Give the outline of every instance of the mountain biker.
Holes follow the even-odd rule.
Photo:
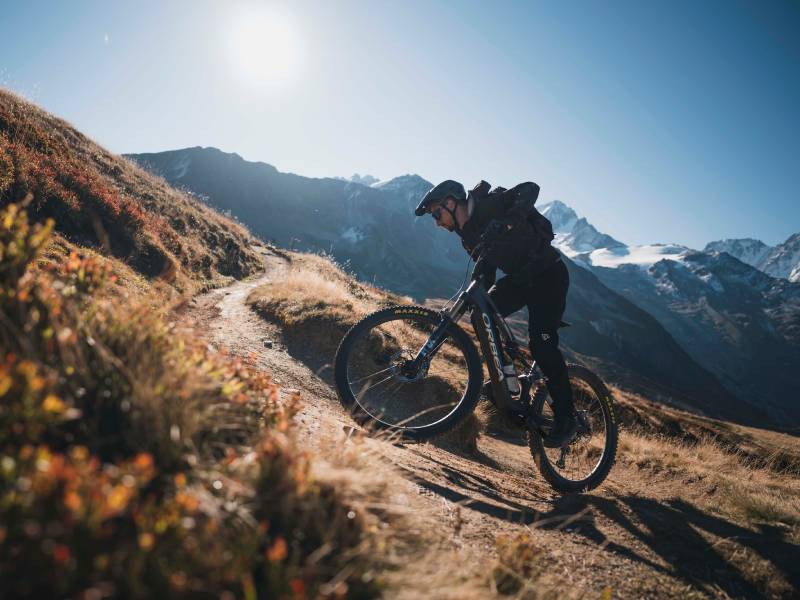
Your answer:
[[[489,294],[501,315],[505,317],[527,306],[529,310],[530,351],[547,378],[547,387],[553,401],[554,427],[543,441],[546,446],[559,447],[574,436],[577,426],[571,388],[564,359],[559,349],[558,327],[565,309],[569,278],[568,271],[559,254],[551,245],[552,229],[542,231],[533,215],[543,219],[533,207],[539,193],[539,186],[531,182],[521,184],[509,190],[499,187],[490,190],[490,185],[483,180],[467,195],[462,184],[447,179],[429,190],[415,210],[417,217],[430,212],[437,225],[460,236],[464,248],[471,255],[480,242],[490,242],[474,270],[475,278],[482,274]],[[496,281],[496,268],[500,269],[507,275]]]

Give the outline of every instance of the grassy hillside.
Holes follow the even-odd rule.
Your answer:
[[[297,409],[296,397],[282,395],[267,373],[213,350],[164,305],[164,281],[178,291],[193,291],[253,273],[262,265],[247,231],[94,144],[67,124],[6,91],[0,96],[0,590],[14,598],[73,597],[304,597],[373,596],[377,589],[374,578],[362,578],[371,546],[364,535],[364,515],[333,486],[311,476],[312,458],[297,448],[292,438],[292,417]]]
[[[96,249],[104,255],[119,259],[134,271],[148,278],[159,278],[184,291],[214,284],[233,277],[239,278],[257,270],[261,266],[256,254],[250,247],[252,239],[246,230],[128,161],[105,150],[64,121],[49,114],[11,92],[0,89],[0,205],[30,199],[28,211],[34,221],[54,220],[56,232],[70,244]]]

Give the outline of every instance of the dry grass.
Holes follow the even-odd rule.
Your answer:
[[[564,583],[556,581],[548,572],[552,566],[552,559],[548,558],[548,549],[544,547],[528,532],[523,532],[513,536],[499,536],[496,541],[497,558],[492,566],[490,576],[490,587],[495,593],[521,600],[553,600],[561,598],[577,597],[577,595],[566,592]]]
[[[394,294],[368,284],[359,282],[345,272],[329,258],[313,254],[287,253],[291,266],[289,273],[282,279],[253,292],[249,301],[254,304],[260,301],[267,302],[281,300],[281,311],[288,319],[304,310],[320,311],[321,315],[332,311],[337,316],[350,315],[351,320],[357,320],[380,307],[398,304],[408,304],[412,302],[411,298]]]
[[[700,416],[653,402],[637,394],[611,386],[620,420],[627,430],[651,436],[660,436],[673,440],[682,446],[712,441],[717,449],[735,457],[736,461],[748,467],[768,469],[777,473],[800,476],[800,438],[788,434],[748,427]]]
[[[786,526],[795,538],[800,540],[800,479],[792,473],[782,472],[749,463],[747,458],[736,455],[713,439],[706,439],[696,442],[681,442],[662,436],[628,433],[621,440],[618,463],[633,469],[637,473],[630,476],[640,477],[643,473],[666,489],[678,490],[683,486],[690,485],[691,492],[713,511],[750,524],[765,523]]]
[[[657,434],[624,432],[620,442],[617,464],[611,476],[613,488],[623,495],[619,501],[632,509],[651,532],[646,542],[663,556],[678,557],[670,566],[680,573],[688,573],[708,583],[716,581],[727,593],[737,595],[748,589],[768,597],[787,598],[795,596],[796,566],[792,566],[787,554],[795,551],[800,541],[800,480],[794,472],[772,468],[762,460],[753,461],[749,454],[735,454],[728,445],[710,437],[691,442]],[[703,566],[704,547],[717,569],[712,577]],[[751,435],[758,436],[758,430],[752,430]],[[772,432],[763,432],[768,438]]]
[[[221,216],[186,194],[179,192],[126,159],[113,155],[84,136],[64,121],[49,114],[11,92],[0,90],[0,206],[32,197],[33,201],[29,209],[34,220],[54,219],[57,232],[71,243],[100,250],[104,255],[118,258],[149,279],[159,279],[182,291],[193,291],[244,276],[261,268],[259,257],[250,247],[255,241],[243,227]]]
[[[379,307],[403,302],[410,299],[387,294],[379,289],[357,282],[348,276],[330,260],[316,255],[291,253],[290,269],[286,277],[271,284],[259,287],[252,292],[247,300],[262,316],[282,326],[286,337],[300,353],[304,349],[326,361],[331,363],[339,342],[348,329],[360,319]]]

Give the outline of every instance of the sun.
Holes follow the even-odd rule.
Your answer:
[[[240,15],[231,28],[230,37],[231,60],[235,71],[245,83],[261,87],[284,86],[294,79],[300,65],[300,46],[296,28],[287,16],[276,12],[253,12]]]

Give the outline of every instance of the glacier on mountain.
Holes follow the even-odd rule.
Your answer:
[[[648,268],[661,260],[681,261],[690,249],[684,246],[663,244],[654,244],[638,246],[619,246],[611,248],[600,248],[579,257],[579,262],[588,263],[590,266],[612,268],[627,264],[634,265],[644,268]]]
[[[661,260],[680,261],[685,254],[691,250],[684,246],[672,244],[653,244],[637,246],[629,246],[606,234],[600,232],[583,217],[579,217],[574,210],[562,202],[556,200],[542,206],[539,211],[550,220],[555,234],[554,245],[565,254],[584,267],[594,267],[615,268],[624,265],[634,265],[646,269]]]

